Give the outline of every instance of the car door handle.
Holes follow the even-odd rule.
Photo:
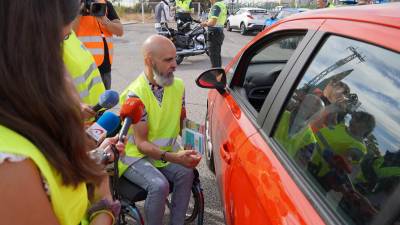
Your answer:
[[[229,152],[229,147],[228,143],[224,143],[220,148],[220,154],[222,159],[228,164],[230,164],[231,160],[231,156]]]

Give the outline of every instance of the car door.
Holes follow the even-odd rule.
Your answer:
[[[331,21],[327,20],[320,28],[296,62],[287,76],[281,76],[286,81],[273,86],[271,92],[278,91],[276,96],[268,96],[260,112],[268,108],[266,117],[261,130],[250,137],[241,147],[231,165],[231,190],[230,203],[232,224],[399,224],[400,166],[399,135],[397,131],[400,129],[399,117],[400,73],[396,62],[400,60],[398,39],[400,35],[398,28],[388,27],[376,24],[359,23],[352,21]],[[353,138],[356,132],[363,138]],[[323,173],[324,162],[328,169]],[[345,140],[350,140],[347,148]],[[347,91],[338,91],[342,88]]]
[[[239,27],[240,20],[240,16],[241,18],[242,14],[244,11],[243,9],[239,9],[232,17],[230,21],[231,26],[237,28]]]
[[[214,157],[215,170],[221,198],[224,204],[224,213],[227,224],[245,224],[251,221],[260,224],[261,220],[256,220],[257,216],[252,218],[236,216],[236,213],[240,211],[246,215],[248,204],[243,204],[248,196],[250,189],[255,194],[254,183],[254,177],[245,170],[238,161],[240,157],[239,153],[248,139],[257,134],[266,115],[267,107],[262,107],[266,98],[273,98],[276,92],[269,93],[276,80],[280,85],[284,80],[279,74],[287,74],[303,48],[305,47],[322,21],[314,20],[309,23],[302,23],[294,22],[283,25],[279,28],[275,28],[270,34],[255,41],[245,50],[233,67],[228,68],[228,78],[229,86],[224,94],[217,94],[209,106],[211,110],[211,128]],[[260,213],[264,212],[264,205],[256,204],[251,204],[250,209]],[[258,151],[246,147],[247,151]],[[257,202],[256,198],[252,199],[251,203]]]

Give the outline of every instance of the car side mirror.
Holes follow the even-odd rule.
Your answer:
[[[226,84],[226,74],[224,69],[222,68],[214,68],[209,70],[208,70],[199,75],[200,76],[196,79],[196,83],[199,87],[211,89],[216,89],[220,94],[224,94],[226,92],[225,88]]]

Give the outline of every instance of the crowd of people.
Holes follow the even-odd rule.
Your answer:
[[[2,42],[0,62],[1,93],[0,114],[0,196],[0,213],[4,224],[60,224],[64,225],[83,224],[114,224],[119,215],[120,203],[112,198],[108,177],[103,164],[95,160],[89,153],[94,150],[108,153],[113,145],[123,156],[119,162],[120,174],[149,192],[145,208],[146,224],[162,224],[165,199],[169,192],[168,180],[174,182],[174,191],[172,195],[171,224],[183,224],[194,175],[192,170],[202,157],[188,146],[184,149],[176,140],[181,131],[182,120],[186,117],[184,87],[182,80],[174,77],[176,48],[169,39],[156,35],[150,37],[143,43],[144,71],[121,95],[121,104],[130,98],[136,98],[143,103],[143,113],[140,122],[130,127],[125,141],[118,137],[111,137],[95,142],[85,132],[88,124],[93,123],[96,112],[93,108],[102,93],[111,87],[111,72],[113,45],[112,35],[123,36],[123,29],[118,17],[110,2],[102,0],[91,1],[69,0],[6,0],[0,2],[0,14],[3,18],[0,24],[0,38]]]

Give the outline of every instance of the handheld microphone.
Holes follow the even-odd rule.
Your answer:
[[[138,98],[134,97],[133,98],[129,98],[125,101],[121,107],[120,114],[121,119],[124,120],[123,124],[118,137],[119,137],[119,141],[123,142],[123,137],[126,136],[129,128],[132,123],[134,124],[139,122],[142,116],[144,106],[143,102]]]
[[[91,137],[97,142],[103,137],[104,137],[108,134],[113,132],[118,128],[120,124],[120,120],[118,116],[112,112],[106,111],[97,121],[88,128],[87,127],[86,133]]]
[[[109,109],[113,107],[118,104],[119,100],[119,94],[115,91],[111,90],[107,90],[102,94],[101,94],[99,98],[99,102],[94,106],[92,107],[93,111],[97,112],[103,108]]]

